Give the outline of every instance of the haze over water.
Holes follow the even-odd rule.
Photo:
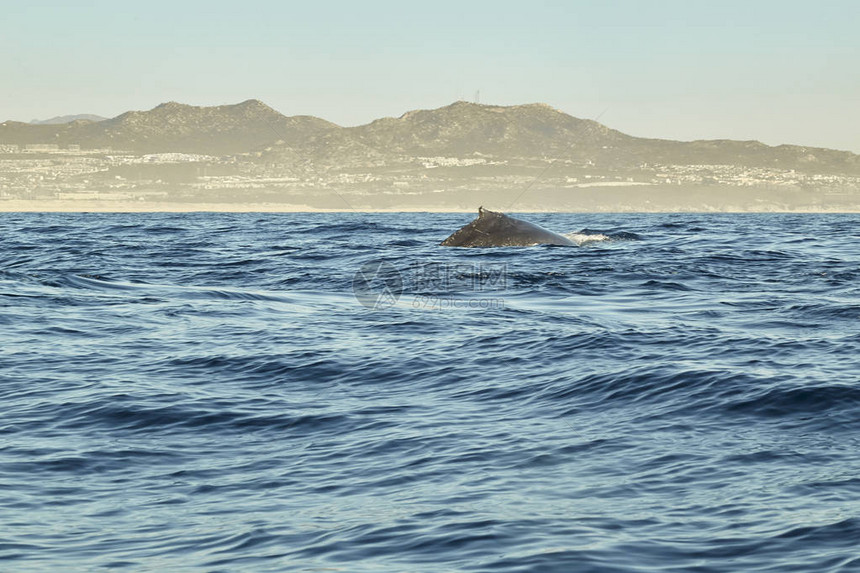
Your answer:
[[[581,246],[477,250],[441,248],[438,243],[471,217],[459,214],[4,214],[0,220],[0,505],[0,569],[11,571],[95,570],[236,571],[795,571],[834,572],[860,570],[855,543],[860,534],[858,328],[860,263],[857,215],[527,215],[528,220],[576,237]]]

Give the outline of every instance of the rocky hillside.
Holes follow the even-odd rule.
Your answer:
[[[581,148],[593,149],[608,145],[623,145],[633,138],[593,121],[575,118],[543,104],[535,104],[506,107],[457,102],[444,108],[409,112],[398,118],[386,118],[349,130],[354,136],[367,145],[393,153],[422,156],[464,156],[478,154],[500,157],[555,157],[574,154]]]
[[[88,127],[99,132],[100,138],[107,138],[110,147],[154,152],[179,151],[213,154],[233,154],[247,152],[274,142],[280,142],[284,145],[297,145],[311,137],[338,128],[334,124],[309,116],[286,117],[258,100],[249,100],[239,104],[211,107],[198,107],[169,102],[145,112],[128,112],[110,120]]]
[[[98,122],[78,121],[60,125],[33,125],[10,121],[0,124],[0,142],[23,145],[35,143],[78,144],[84,148],[124,150],[141,153],[174,152],[202,153],[215,155],[244,153],[275,143],[283,145],[297,145],[311,137],[339,128],[324,120],[307,116],[286,117],[258,100],[249,100],[238,104],[208,107],[200,107],[171,102],[162,104],[148,111],[130,111],[114,118]]]
[[[396,118],[384,118],[359,127],[341,128],[332,147],[320,149],[317,140],[291,150],[315,161],[338,160],[350,164],[360,163],[362,155],[370,165],[384,158],[390,165],[410,158],[439,156],[465,158],[480,156],[491,160],[552,159],[615,169],[634,169],[643,164],[705,165],[731,165],[827,173],[860,174],[860,156],[849,152],[789,145],[771,146],[755,141],[710,140],[687,142],[632,137],[593,121],[576,118],[543,104],[533,104],[506,107],[458,102],[438,109],[413,111]],[[269,158],[279,155],[278,145],[266,150]]]
[[[179,152],[225,155],[249,154],[265,162],[299,166],[311,164],[323,168],[395,165],[422,157],[486,158],[497,161],[516,161],[524,159],[552,159],[615,169],[634,169],[644,164],[701,165],[732,165],[825,173],[860,174],[860,156],[849,152],[785,145],[773,147],[758,142],[719,140],[684,142],[632,137],[591,120],[578,119],[541,103],[506,107],[458,102],[438,109],[409,112],[397,118],[384,118],[362,126],[345,128],[311,116],[287,117],[256,99],[233,105],[199,107],[169,102],[148,111],[131,111],[111,119],[97,122],[81,120],[55,125],[35,125],[10,121],[0,124],[0,144],[77,144],[83,148],[123,150],[140,153]]]

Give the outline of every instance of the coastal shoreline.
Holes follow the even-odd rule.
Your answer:
[[[370,213],[423,212],[452,213],[474,213],[479,205],[470,208],[454,207],[441,205],[405,206],[382,208],[321,208],[300,204],[276,203],[187,203],[165,202],[101,201],[65,201],[61,200],[41,201],[11,199],[0,201],[0,213],[88,213],[183,213],[206,212],[241,213],[330,213],[347,212]],[[503,209],[508,212],[548,212],[591,213],[775,213],[814,214],[818,213],[845,214],[860,213],[860,209],[818,208],[782,209],[771,208],[758,210],[748,209],[668,209],[656,207],[652,209],[626,208],[611,205],[597,209],[572,209],[567,206],[537,208],[533,205],[523,205],[519,207]]]

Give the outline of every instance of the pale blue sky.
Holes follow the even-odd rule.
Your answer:
[[[148,109],[169,99],[196,105],[231,103],[257,97],[287,115],[311,114],[348,126],[420,108],[433,108],[480,94],[481,103],[506,104],[545,102],[575,116],[589,118],[604,112],[599,121],[633,135],[682,139],[715,138],[758,139],[770,144],[794,143],[860,151],[860,4],[857,0],[781,1],[763,0],[567,1],[438,1],[434,2],[234,1],[80,2],[0,1],[0,119],[26,120],[75,113],[113,116],[130,109]]]

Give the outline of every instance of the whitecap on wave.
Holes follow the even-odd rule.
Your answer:
[[[604,234],[567,233],[562,235],[573,241],[579,246],[590,243],[610,240],[610,237]]]

